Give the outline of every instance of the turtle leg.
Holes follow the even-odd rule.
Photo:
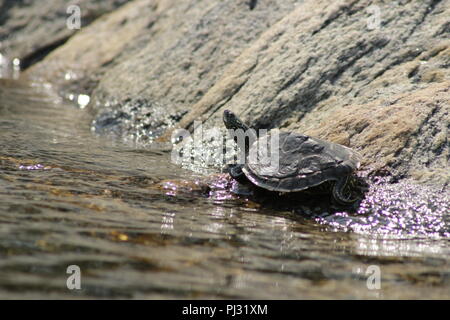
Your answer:
[[[342,205],[350,205],[356,201],[357,200],[356,198],[352,199],[347,198],[343,195],[343,191],[349,179],[349,176],[346,176],[342,178],[338,180],[337,180],[333,188],[332,193],[333,197],[336,201],[337,202]]]
[[[228,168],[228,172],[231,176],[233,178],[237,181],[241,183],[243,183],[247,182],[247,179],[243,171],[242,170],[243,165],[233,165],[235,166],[231,166]]]

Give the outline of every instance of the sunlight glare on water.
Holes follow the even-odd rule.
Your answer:
[[[156,148],[125,145],[91,134],[88,110],[61,101],[37,91],[31,83],[0,79],[0,298],[74,298],[250,298],[254,299],[383,298],[450,298],[448,195],[436,193],[431,186],[415,192],[407,182],[394,186],[383,184],[372,186],[357,213],[340,212],[311,215],[305,210],[289,210],[266,207],[230,194],[226,177],[220,176],[207,180],[202,176],[184,170],[170,162],[170,152]],[[381,267],[382,287],[377,293],[367,288],[364,272],[371,264]],[[69,265],[78,265],[82,272],[82,290],[69,290],[66,285],[67,275],[66,270]]]

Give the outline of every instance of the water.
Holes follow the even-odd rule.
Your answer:
[[[303,299],[333,298],[338,299],[389,299],[393,298],[450,299],[450,256],[449,199],[448,190],[439,186],[416,186],[412,182],[372,184],[366,198],[355,212],[338,211],[321,213],[322,208],[303,205],[292,209],[265,206],[229,193],[217,178],[210,180],[172,164],[168,150],[152,146],[141,147],[126,145],[112,139],[97,137],[91,133],[87,110],[65,103],[42,88],[26,82],[2,79],[0,87],[0,298],[62,299],[87,298],[195,299],[200,298]],[[75,264],[81,268],[81,290],[68,290],[66,283],[68,278],[67,267]],[[371,276],[374,269],[380,272],[380,288]],[[206,188],[212,181],[218,184],[213,188]]]

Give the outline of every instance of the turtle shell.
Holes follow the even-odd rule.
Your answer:
[[[261,137],[250,146],[249,151],[243,171],[247,178],[255,185],[272,191],[289,192],[299,191],[316,186],[328,180],[338,180],[356,170],[360,164],[360,155],[351,149],[342,145],[329,142],[297,133],[273,131]]]

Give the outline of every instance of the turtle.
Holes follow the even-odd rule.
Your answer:
[[[239,132],[244,133],[249,142],[238,146],[245,162],[227,166],[227,170],[231,177],[242,183],[250,183],[266,190],[283,193],[304,191],[313,187],[318,187],[312,189],[325,189],[339,205],[352,205],[357,199],[344,196],[344,189],[353,182],[353,173],[360,167],[361,156],[355,151],[345,146],[298,133],[272,130],[264,135],[258,135],[256,130],[250,127],[229,110],[223,110],[223,121],[230,134],[234,137],[235,142],[238,142]],[[261,146],[267,144],[267,150],[271,155],[275,155],[278,160],[277,165],[261,161],[248,161],[260,158]],[[278,138],[278,145],[271,146],[268,142],[273,138]]]

